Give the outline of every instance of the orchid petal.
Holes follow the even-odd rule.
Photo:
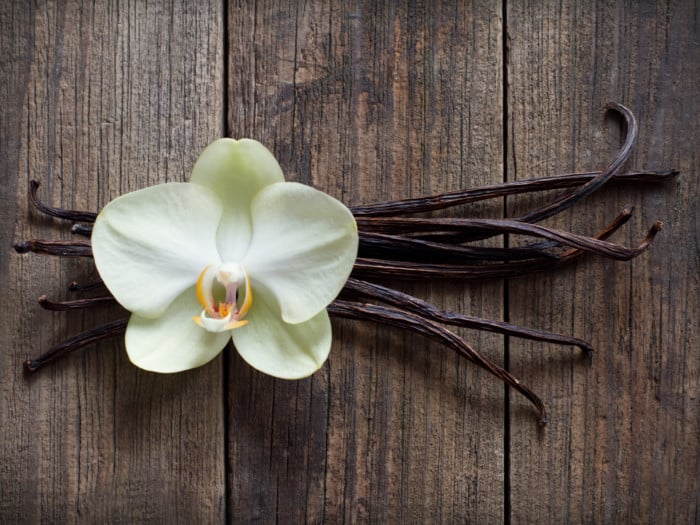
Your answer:
[[[193,314],[199,311],[200,307],[194,287],[190,287],[176,298],[158,319],[150,319],[134,314],[130,317],[125,337],[125,345],[129,358],[136,366],[151,371],[163,373],[170,373],[182,371],[201,366],[215,358],[226,345],[230,337],[230,332],[213,333],[198,326],[193,319]]]
[[[259,142],[249,139],[236,140],[225,138],[214,142],[207,147],[196,162],[191,177],[191,182],[212,189],[222,200],[224,207],[224,213],[217,232],[217,240],[219,252],[224,261],[236,261],[242,259],[249,245],[252,231],[250,213],[250,206],[253,199],[260,190],[270,184],[283,181],[283,173],[277,161],[270,151]]]
[[[332,335],[330,320],[325,308],[310,319],[300,324],[287,324],[280,318],[275,298],[261,290],[256,290],[256,297],[246,318],[250,323],[233,331],[232,336],[237,351],[248,364],[262,372],[275,377],[286,379],[299,379],[309,376],[319,369],[325,362],[331,349]]]
[[[299,323],[311,319],[334,299],[343,287],[353,267],[357,252],[358,240],[357,226],[351,212],[339,201],[313,188],[300,184],[288,182],[271,185],[261,190],[251,208],[254,229],[251,244],[243,264],[248,269],[255,292],[257,283],[270,291],[277,301],[282,318],[286,323]]]
[[[216,246],[215,232],[222,213],[222,205],[216,195],[206,187],[185,183],[170,183],[151,187],[124,195],[107,204],[96,220],[92,235],[92,247],[96,266],[108,289],[125,308],[144,317],[157,317],[186,289],[195,284],[202,269],[210,263],[215,264],[220,262]]]

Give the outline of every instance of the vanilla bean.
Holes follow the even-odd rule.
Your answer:
[[[353,269],[353,275],[368,278],[396,278],[405,279],[428,278],[450,278],[473,279],[498,278],[511,278],[534,272],[548,270],[563,266],[572,262],[586,252],[578,248],[574,248],[563,253],[555,260],[542,260],[518,261],[500,264],[476,265],[435,265],[407,263],[377,259],[358,258]],[[627,205],[615,219],[595,236],[596,239],[605,239],[627,222],[632,215],[633,208]],[[643,242],[641,246],[648,245],[657,230],[653,228]]]
[[[463,231],[432,231],[422,232],[419,234],[411,235],[411,238],[448,245],[460,245],[492,238],[496,237],[504,233],[492,230],[474,229],[468,229]],[[551,241],[543,241],[528,245],[529,248],[543,250],[560,247],[558,243]]]
[[[41,307],[48,310],[57,311],[66,311],[85,308],[99,305],[112,303],[116,302],[115,298],[111,296],[106,296],[73,300],[60,302],[54,302],[49,300],[45,294],[39,297],[38,301]]]
[[[579,186],[601,175],[601,171],[575,173],[514,181],[462,190],[423,197],[384,201],[367,205],[355,206],[350,208],[354,216],[359,217],[382,216],[429,212],[448,208],[473,202],[511,195]],[[663,182],[678,175],[678,170],[672,169],[664,171],[634,171],[613,174],[610,182],[621,183],[646,183]]]
[[[30,183],[30,197],[33,204],[39,211],[47,215],[66,220],[84,222],[94,222],[98,214],[93,212],[63,209],[46,205],[40,201],[37,195],[37,191],[40,185],[39,181],[33,180]]]
[[[607,239],[612,233],[618,229],[630,219],[635,208],[631,206],[625,206],[612,223],[608,225],[601,231],[595,235],[595,238],[603,240]],[[460,232],[452,232],[452,236],[450,233],[441,234],[435,234],[429,237],[410,237],[413,239],[419,238],[423,240],[430,239],[440,239],[442,244],[465,242],[465,239],[459,239]],[[561,244],[553,241],[544,241],[544,242],[529,244],[524,248],[535,250],[543,250],[557,247],[561,247]],[[559,260],[561,261],[567,253],[574,251],[579,253],[581,250],[574,248],[561,254]],[[511,247],[510,249],[518,249],[518,247]],[[467,240],[474,240],[467,236]]]
[[[346,283],[344,290],[354,297],[358,296],[378,301],[395,307],[404,309],[437,322],[481,330],[533,340],[576,346],[585,351],[589,352],[593,350],[592,346],[586,341],[573,337],[555,333],[522,327],[505,322],[474,317],[440,309],[432,304],[400,291],[373,283],[351,278]]]
[[[521,261],[493,264],[478,264],[468,265],[464,264],[430,263],[363,258],[357,257],[352,273],[353,277],[371,278],[406,279],[464,279],[468,280],[476,279],[511,278],[528,273],[552,269],[557,266],[557,259],[550,259]]]
[[[70,282],[69,289],[71,291],[88,291],[104,287],[104,283],[101,279],[93,282],[85,284],[78,283],[77,281]]]
[[[595,235],[596,239],[605,240],[616,231],[631,218],[634,210],[634,206],[626,205],[613,221],[602,230]],[[510,250],[545,250],[551,248],[561,247],[561,244],[553,241],[544,241],[546,242],[535,243],[520,247],[500,248]],[[571,257],[576,257],[582,254],[584,251],[577,248],[572,248],[558,255],[558,266]],[[459,240],[457,236],[452,237],[445,233],[444,239],[446,243],[439,243],[450,245],[449,242],[456,242]],[[432,238],[441,238],[438,234]],[[548,252],[542,252],[547,254],[551,256]],[[416,237],[411,237],[411,239],[416,239]]]
[[[620,260],[628,260],[637,256],[648,247],[649,243],[653,237],[661,228],[661,222],[655,222],[642,243],[637,248],[628,248],[597,239],[542,226],[509,219],[449,219],[395,218],[361,218],[357,219],[359,230],[395,234],[429,231],[464,231],[510,233],[518,233],[552,240],[562,245],[577,248],[610,258]]]
[[[517,218],[517,220],[525,222],[538,222],[556,214],[570,207],[578,201],[589,195],[601,187],[619,170],[629,157],[636,143],[638,134],[638,125],[634,114],[625,106],[616,102],[609,102],[605,108],[614,110],[624,117],[627,127],[625,141],[619,153],[604,172],[590,180],[578,188],[568,193],[563,194],[545,205]]]
[[[438,259],[444,262],[455,262],[465,260],[517,260],[537,258],[554,258],[553,254],[541,250],[557,245],[553,243],[541,243],[537,245],[513,248],[464,246],[433,242],[421,239],[360,231],[359,236],[359,255],[363,257],[386,258],[416,261],[426,260],[430,261]]]
[[[15,252],[22,254],[30,252],[46,255],[69,257],[92,257],[91,243],[88,241],[60,241],[38,240],[26,240],[14,245]]]
[[[345,301],[341,300],[336,300],[327,307],[329,314],[358,320],[370,321],[410,330],[443,343],[457,353],[483,368],[509,385],[519,392],[531,402],[537,410],[541,424],[545,424],[547,420],[546,410],[543,403],[537,395],[506,370],[482,356],[460,337],[437,323],[408,311],[390,307]]]
[[[83,332],[53,347],[48,351],[39,357],[25,361],[24,365],[27,372],[35,372],[44,366],[70,353],[93,343],[115,336],[125,333],[129,318],[125,318],[105,324]]]
[[[634,207],[627,204],[615,218],[614,220],[595,235],[595,239],[605,240],[608,238],[623,225],[629,221],[633,214]],[[577,248],[572,248],[562,253],[560,256],[558,265],[564,265],[584,253],[584,251]],[[653,238],[653,234],[652,239],[648,239],[648,244]],[[648,233],[647,238],[650,237]]]

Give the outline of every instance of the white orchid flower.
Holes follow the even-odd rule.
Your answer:
[[[331,348],[331,324],[325,308],[337,296],[351,272],[357,253],[358,240],[357,227],[351,212],[338,200],[305,185],[284,181],[282,170],[273,155],[261,144],[252,140],[219,139],[207,147],[195,164],[190,183],[166,183],[130,193],[113,200],[98,215],[91,238],[96,268],[112,295],[132,314],[124,338],[129,359],[140,368],[160,372],[175,372],[201,366],[218,355],[231,337],[238,352],[252,367],[275,377],[294,379],[310,375],[323,365]]]

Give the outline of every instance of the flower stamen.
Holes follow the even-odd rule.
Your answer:
[[[209,265],[201,272],[196,286],[197,298],[204,309],[199,316],[193,317],[194,321],[201,327],[211,332],[220,332],[234,329],[245,325],[249,322],[243,319],[252,304],[252,293],[248,274],[240,264],[234,263],[225,263],[219,266]],[[244,286],[244,294],[239,307],[239,289]],[[225,294],[225,299],[216,301],[215,296],[220,296]]]

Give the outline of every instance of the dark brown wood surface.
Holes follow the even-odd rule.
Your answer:
[[[250,2],[239,0],[199,2],[23,2],[0,2],[0,298],[0,523],[175,523],[268,522],[695,523],[699,515],[700,272],[698,186],[700,39],[697,2],[617,3],[505,2]],[[260,139],[277,155],[288,179],[313,185],[351,205],[560,173],[601,169],[613,158],[621,142],[621,123],[602,111],[608,99],[632,107],[640,121],[640,141],[629,168],[680,168],[680,178],[664,185],[609,187],[545,224],[580,233],[594,234],[627,203],[636,206],[635,216],[613,240],[635,246],[655,219],[665,226],[649,252],[628,263],[586,258],[559,272],[509,281],[393,283],[447,309],[580,336],[597,348],[589,358],[572,349],[465,330],[460,331],[479,351],[508,368],[543,397],[551,419],[540,429],[533,408],[486,373],[418,336],[368,323],[334,319],[334,346],[328,363],[310,379],[293,382],[272,379],[249,368],[232,349],[201,369],[170,376],[142,372],[128,363],[121,340],[105,341],[27,378],[21,362],[71,335],[125,313],[114,307],[70,314],[41,311],[36,298],[68,299],[71,280],[89,281],[95,273],[90,262],[14,254],[12,244],[24,238],[70,238],[70,226],[39,216],[28,204],[29,179],[41,180],[40,196],[56,206],[96,210],[117,195],[160,182],[185,180],[205,144],[222,135]],[[541,200],[533,196],[459,208],[465,216],[501,217],[525,211]]]
[[[640,140],[628,165],[643,168],[666,166],[680,169],[682,175],[672,184],[644,188],[624,186],[592,197],[566,215],[546,224],[592,234],[627,204],[635,205],[635,217],[613,239],[632,247],[656,219],[665,223],[651,251],[627,264],[592,259],[558,273],[510,282],[508,310],[512,321],[585,337],[597,348],[590,360],[557,348],[512,341],[510,348],[510,369],[545,396],[552,415],[548,428],[539,433],[518,400],[512,397],[510,453],[511,515],[513,522],[628,523],[691,523],[699,520],[698,499],[700,424],[699,378],[700,350],[700,311],[698,231],[698,133],[700,60],[697,2],[646,2],[572,7],[551,2],[538,10],[514,1],[507,8],[508,130],[508,177],[516,179],[589,167],[601,170],[614,156],[621,142],[620,121],[604,117],[600,104],[614,99],[634,109],[640,124]],[[528,201],[515,204],[515,214]]]
[[[19,2],[1,2],[2,74],[1,152],[2,172],[2,285],[3,313],[0,364],[0,427],[3,431],[0,452],[0,523],[220,522],[226,518],[225,443],[222,361],[174,377],[148,373],[131,366],[120,341],[105,343],[68,358],[32,377],[24,377],[21,362],[65,338],[125,313],[104,307],[91,312],[63,313],[41,311],[35,299],[44,292],[54,299],[70,299],[69,282],[94,280],[94,269],[84,261],[58,260],[40,256],[21,257],[11,251],[12,242],[25,238],[70,238],[70,225],[39,216],[28,204],[29,179],[41,180],[40,196],[57,206],[94,210],[120,194],[160,182],[186,180],[199,151],[223,132],[223,38],[220,3],[163,2],[154,5],[136,1],[127,4],[67,2],[34,5]]]

